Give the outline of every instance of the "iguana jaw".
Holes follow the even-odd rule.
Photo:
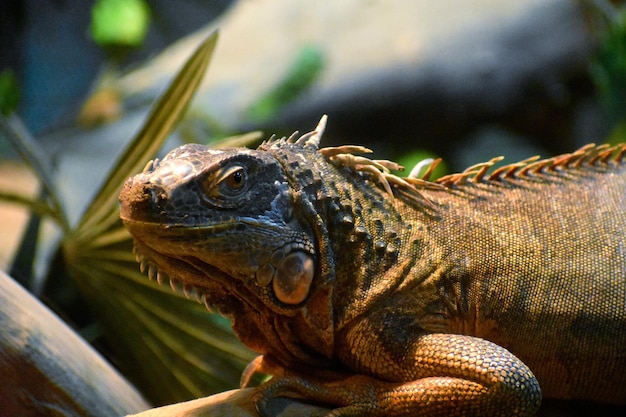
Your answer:
[[[227,295],[224,290],[226,288],[223,282],[233,281],[230,277],[222,271],[205,264],[202,265],[189,259],[185,260],[176,257],[159,254],[135,239],[134,252],[142,272],[146,272],[150,280],[156,280],[161,286],[168,280],[173,291],[177,291],[182,288],[184,294],[191,299],[194,293],[198,302],[204,303],[208,311],[216,310],[223,316],[232,318],[233,314],[232,309],[233,305],[230,301],[231,296]],[[207,273],[211,275],[211,280],[207,280]]]
[[[280,232],[266,225],[264,229],[257,223],[248,233],[249,245],[232,244],[241,240],[238,231],[251,222],[258,223],[252,219],[236,220],[222,224],[192,228],[160,225],[156,223],[124,219],[124,223],[135,239],[135,249],[138,259],[150,276],[159,279],[159,275],[167,274],[174,289],[179,280],[188,293],[193,289],[203,294],[209,304],[214,297],[212,292],[232,294],[262,309],[261,299],[267,303],[269,298],[276,298],[287,307],[299,305],[307,299],[315,271],[315,250],[305,239],[297,236],[275,243],[268,237]]]
[[[179,256],[165,255],[154,250],[135,238],[133,251],[140,266],[141,271],[147,273],[149,280],[155,280],[161,285],[170,284],[172,291],[177,292],[182,289],[185,296],[204,304],[209,312],[218,311],[223,317],[233,318],[237,315],[239,302],[245,302],[259,309],[263,308],[253,296],[246,291],[241,281],[235,279],[220,269],[203,262],[199,259],[190,256],[183,258]]]

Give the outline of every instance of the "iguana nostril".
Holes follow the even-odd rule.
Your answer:
[[[124,220],[134,219],[135,220],[141,220],[141,219],[151,215],[152,211],[153,197],[152,186],[146,182],[139,181],[135,178],[129,178],[124,184],[119,196],[120,206],[120,217]]]

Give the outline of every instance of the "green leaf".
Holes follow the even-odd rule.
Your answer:
[[[156,154],[183,114],[200,83],[213,52],[217,39],[216,33],[202,43],[152,109],[145,124],[114,165],[100,190],[89,205],[77,226],[63,241],[63,253],[68,270],[87,302],[96,312],[105,336],[122,371],[154,402],[159,404],[185,400],[236,386],[242,369],[254,354],[240,343],[221,318],[211,314],[201,305],[172,292],[170,288],[157,285],[140,272],[132,251],[132,239],[120,220],[117,200],[120,188],[128,177],[138,172]]]
[[[3,190],[0,190],[0,200],[11,203],[19,204],[26,207],[35,214],[41,217],[49,217],[55,220],[59,223],[62,221],[58,217],[58,212],[52,209],[46,201],[38,200],[19,194]]]
[[[51,216],[65,232],[69,231],[69,223],[67,219],[65,207],[62,204],[61,199],[52,175],[52,168],[49,159],[45,157],[45,153],[30,134],[19,118],[16,115],[12,114],[7,117],[0,115],[0,132],[9,139],[22,158],[35,174],[42,187],[43,194],[47,196],[47,201],[34,201],[27,198],[5,193],[4,198],[10,201],[25,204],[39,213]],[[48,208],[44,208],[46,204]]]
[[[313,84],[322,73],[324,66],[324,59],[321,48],[314,45],[305,45],[298,53],[290,67],[286,75],[278,85],[251,105],[247,112],[251,120],[256,121],[263,121],[268,119],[277,112],[295,99]]]
[[[160,404],[190,399],[237,386],[241,370],[255,355],[242,345],[220,318],[209,313],[204,306],[189,300],[174,292],[167,286],[160,286],[140,273],[131,250],[132,245],[128,236],[120,241],[112,237],[125,230],[120,224],[118,228],[113,229],[108,238],[99,241],[105,245],[79,251],[73,261],[73,274],[80,289],[98,314],[111,346],[122,366],[124,372],[152,401]],[[108,246],[105,241],[114,242]]]
[[[609,20],[606,30],[601,39],[601,44],[595,59],[590,68],[591,75],[598,91],[599,98],[604,107],[611,126],[615,126],[619,129],[619,125],[626,122],[626,9],[612,9],[613,13],[607,16]]]
[[[0,113],[6,116],[13,112],[16,109],[19,102],[20,95],[17,78],[12,70],[6,69],[0,73]]]
[[[426,151],[420,150],[416,150],[405,154],[396,161],[396,162],[405,167],[405,171],[406,175],[419,163],[425,160],[430,159],[436,159],[438,157]],[[436,167],[430,177],[430,180],[434,180],[446,174],[446,172],[449,170],[444,162],[440,162]],[[421,171],[425,171],[426,167],[425,168]],[[426,164],[427,167],[430,164]],[[421,172],[422,175],[425,172]]]
[[[177,123],[182,117],[202,79],[212,56],[218,37],[217,31],[200,45],[165,92],[154,105],[143,127],[127,147],[110,172],[108,177],[94,199],[88,207],[75,231],[76,239],[82,239],[88,242],[92,237],[94,228],[105,219],[111,216],[111,212],[117,209],[117,200],[119,192],[125,180],[130,176],[140,171],[161,147],[166,138],[173,130]]]
[[[135,47],[140,46],[143,42],[149,27],[150,19],[150,10],[148,4],[143,0],[98,0],[92,8],[91,35],[95,42],[101,46],[116,45],[132,46]]]

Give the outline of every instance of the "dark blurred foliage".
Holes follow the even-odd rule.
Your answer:
[[[0,18],[0,72],[10,68],[17,76],[20,93],[18,112],[30,131],[36,136],[55,127],[73,122],[80,107],[90,91],[93,81],[111,57],[110,52],[104,50],[92,40],[89,31],[94,0],[2,0]],[[226,10],[231,0],[214,0],[210,1],[196,0],[173,1],[165,0],[145,0],[150,9],[151,23],[143,44],[140,48],[128,51],[118,64],[123,68],[131,66],[158,52],[175,41],[209,22]]]

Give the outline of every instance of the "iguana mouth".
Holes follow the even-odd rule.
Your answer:
[[[154,281],[163,286],[168,281],[173,293],[182,293],[188,299],[204,305],[208,311],[212,313],[217,312],[225,318],[231,318],[232,305],[224,300],[223,291],[216,291],[216,288],[222,289],[226,287],[225,282],[232,279],[224,272],[213,266],[203,263],[199,260],[191,261],[160,254],[136,242],[133,251],[142,273],[146,273],[149,280]],[[178,271],[183,270],[190,276],[205,277],[202,284],[180,279],[174,274],[165,271],[170,270]],[[206,280],[207,276],[211,276],[211,280]],[[201,262],[203,267],[198,267]],[[158,266],[165,265],[165,267]]]
[[[182,291],[186,298],[202,303],[211,312],[216,310],[222,315],[229,318],[232,305],[224,301],[224,294],[228,292],[247,299],[250,304],[252,297],[242,286],[243,281],[232,276],[218,267],[205,262],[201,259],[194,256],[175,256],[160,253],[135,240],[134,251],[141,273],[147,273],[149,280],[155,280],[162,286],[167,279],[174,292]],[[271,287],[276,298],[285,304],[298,305],[308,298],[315,271],[314,255],[311,248],[301,242],[293,242],[258,257],[258,269],[247,279],[254,280],[259,287]],[[178,278],[184,275],[185,279]]]

